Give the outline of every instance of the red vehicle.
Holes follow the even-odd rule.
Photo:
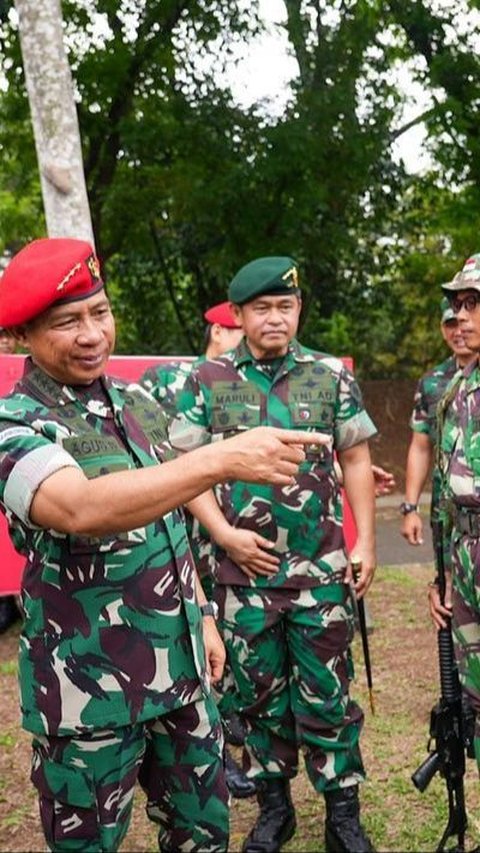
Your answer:
[[[10,540],[4,515],[0,513],[0,546],[1,560],[0,583],[0,595],[18,594],[20,590],[22,573],[26,558],[15,550]],[[109,362],[109,373],[129,381],[136,381],[149,366],[172,360],[172,356],[112,356]],[[1,355],[0,396],[7,394],[23,373],[24,355]],[[348,551],[353,545],[356,538],[355,526],[349,505],[344,500],[344,530]],[[347,367],[352,368],[352,361],[349,357],[343,359]]]

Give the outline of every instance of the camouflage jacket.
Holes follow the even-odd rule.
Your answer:
[[[442,407],[440,427],[440,466],[444,475],[446,491],[446,497],[461,506],[480,508],[480,365],[477,357],[474,362],[467,366],[447,390]]]
[[[179,399],[187,378],[191,371],[193,366],[205,362],[205,357],[201,356],[196,360],[186,361],[181,359],[169,361],[148,368],[140,379],[140,383],[160,404],[169,422],[177,415]],[[215,559],[211,540],[207,532],[190,513],[186,511],[186,522],[189,539],[197,570],[201,578],[214,574]]]
[[[161,405],[167,418],[171,419],[176,415],[178,399],[195,360],[176,359],[151,366],[146,370],[140,379],[140,383]],[[204,360],[203,356],[198,360]]]
[[[33,526],[29,520],[29,505],[36,489],[47,476],[63,466],[78,465],[89,479],[112,472],[156,465],[173,454],[166,438],[166,424],[157,403],[138,386],[105,377],[101,380],[105,396],[79,398],[74,389],[55,382],[27,359],[24,376],[9,395],[0,400],[0,506],[6,515],[14,545],[27,559],[22,582],[25,617],[20,646],[19,671],[23,725],[32,732],[64,735],[147,720],[198,697],[205,686],[202,626],[196,599],[193,567],[182,511],[174,511],[146,527],[97,538],[69,535]]]
[[[437,410],[438,404],[450,382],[457,372],[458,368],[455,357],[451,356],[444,361],[425,373],[418,382],[414,398],[414,406],[410,422],[411,429],[415,432],[426,434],[434,446],[437,440]],[[436,521],[441,491],[441,474],[435,461],[432,471],[432,480],[431,511],[432,521]]]
[[[227,584],[307,588],[343,579],[346,563],[345,545],[343,536],[341,491],[333,467],[334,450],[347,449],[375,434],[376,430],[363,406],[360,390],[351,374],[337,358],[307,349],[294,340],[287,355],[274,375],[270,375],[271,365],[254,360],[243,339],[239,346],[222,357],[195,366],[187,379],[179,404],[179,417],[173,422],[170,433],[172,444],[180,449],[188,449],[206,442],[222,440],[240,431],[260,425],[270,425],[284,428],[318,430],[330,434],[333,440],[332,450],[310,449],[293,486],[283,488],[230,481],[216,488],[217,499],[228,521],[235,526],[252,529],[276,543],[275,552],[281,559],[280,569],[273,578],[258,577],[252,582],[225,553],[217,549],[216,581]]]
[[[451,356],[423,375],[417,385],[414,398],[414,406],[410,422],[411,429],[416,432],[427,434],[434,444],[436,440],[437,418],[436,418],[438,402],[443,395],[448,385],[458,369],[456,359]]]

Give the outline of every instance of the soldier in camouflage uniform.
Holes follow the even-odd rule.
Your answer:
[[[148,368],[139,381],[161,405],[169,420],[175,417],[179,397],[193,364],[216,358],[237,345],[243,336],[243,330],[233,315],[228,302],[223,302],[212,306],[203,313],[206,322],[204,355],[195,360],[178,359],[161,363]],[[186,512],[186,520],[189,539],[196,566],[203,588],[208,599],[212,600],[213,594],[214,554],[210,538],[191,514]],[[222,712],[222,721],[225,740],[235,745],[243,744],[245,733],[243,725],[238,715],[228,711],[229,702],[227,696],[228,691],[234,689],[228,669],[226,667],[220,684],[216,685],[215,694],[223,694]],[[225,772],[228,788],[233,797],[241,799],[253,796],[256,791],[254,782],[248,778],[239,766],[227,746],[225,746]]]
[[[165,413],[170,420],[176,416],[178,400],[186,379],[196,359],[192,357],[165,361],[160,364],[149,367],[141,377],[140,382],[155,398],[161,405]],[[232,313],[228,302],[222,302],[207,309],[204,313],[204,318],[206,322],[204,354],[198,358],[198,362],[215,358],[237,345],[243,336],[242,328],[238,324]]]
[[[350,593],[351,568],[347,562],[342,526],[341,492],[333,465],[335,451],[343,471],[344,484],[359,532],[356,551],[362,563],[362,574],[355,588],[362,596],[372,579],[375,564],[374,487],[367,440],[376,430],[364,409],[357,383],[338,359],[302,347],[295,338],[301,306],[295,261],[288,257],[266,257],[252,262],[241,269],[230,284],[229,295],[246,336],[235,350],[218,359],[195,366],[186,382],[178,416],[169,433],[175,447],[186,449],[209,441],[219,448],[225,439],[261,424],[318,429],[332,437],[329,448],[310,449],[294,486],[282,489],[251,487],[240,478],[216,487],[217,502],[204,495],[200,518],[217,542],[215,590],[229,659],[237,685],[241,712],[248,726],[243,765],[257,782],[260,814],[242,849],[248,853],[278,851],[295,830],[295,817],[288,781],[297,774],[299,745],[305,749],[307,771],[315,789],[325,795],[327,808],[326,839],[327,850],[367,851],[373,849],[359,822],[358,784],[365,776],[358,743],[364,714],[348,693],[352,674],[349,648],[353,627]]]
[[[454,375],[472,359],[472,353],[467,346],[457,319],[445,296],[441,301],[441,333],[452,354],[421,377],[417,386],[414,399],[414,407],[410,422],[412,435],[407,457],[405,500],[399,508],[403,518],[401,532],[410,544],[419,545],[423,543],[423,523],[418,508],[419,500],[432,469],[432,484],[430,518],[435,556],[439,547],[438,536],[439,502],[441,483],[441,476],[436,464],[432,466],[436,441],[437,425],[437,405]],[[443,546],[445,564],[448,565],[449,553],[449,540],[447,536]]]
[[[478,765],[480,770],[480,608],[479,604],[480,580],[480,370],[479,362],[480,344],[480,254],[468,258],[462,270],[451,283],[442,286],[456,315],[467,345],[475,354],[473,360],[452,381],[444,396],[439,412],[440,469],[442,474],[442,486],[452,520],[451,561],[452,588],[447,588],[444,607],[439,602],[438,591],[430,590],[430,611],[438,627],[445,627],[451,615],[455,650],[462,686],[475,713],[475,751]]]
[[[247,465],[254,479],[289,484],[306,454],[296,444],[296,433],[278,430],[257,431],[254,441],[232,444],[226,454],[204,448],[184,459],[173,459],[160,407],[142,388],[106,377],[103,370],[115,341],[114,323],[92,246],[83,241],[57,238],[36,240],[16,254],[0,280],[0,323],[11,329],[18,342],[29,351],[23,378],[0,403],[0,501],[15,546],[27,559],[22,584],[24,623],[20,644],[19,673],[23,727],[33,734],[32,780],[38,791],[42,824],[49,848],[54,851],[117,851],[129,825],[135,783],[147,742],[152,761],[144,769],[142,781],[153,807],[149,815],[160,823],[159,846],[162,851],[226,851],[228,841],[228,796],[223,772],[221,726],[208,683],[221,677],[224,649],[193,565],[182,512],[176,508],[225,478],[241,476]],[[305,442],[324,440],[304,435]]]

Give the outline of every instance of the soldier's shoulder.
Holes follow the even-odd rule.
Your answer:
[[[325,370],[329,371],[336,376],[339,376],[347,370],[349,370],[349,364],[340,358],[328,352],[314,350],[308,347],[302,345],[300,349],[301,356],[310,360],[321,366]]]
[[[33,422],[39,423],[46,420],[49,416],[49,411],[41,402],[24,394],[14,390],[0,399],[0,437],[2,442],[7,438],[13,438],[17,436],[26,436],[34,433]]]
[[[196,363],[193,357],[188,359],[184,357],[179,357],[166,360],[150,366],[145,370],[140,379],[140,382],[162,383],[163,384],[175,377],[189,374],[194,364]]]
[[[440,380],[446,377],[453,376],[456,372],[457,369],[455,360],[452,355],[441,362],[438,363],[423,373],[419,380],[419,383],[426,384]]]
[[[197,378],[201,381],[209,382],[213,379],[220,378],[235,368],[235,359],[234,350],[229,352],[215,358],[209,359],[198,359],[192,367],[191,374],[192,378]]]
[[[430,372],[436,376],[440,376],[450,378],[456,373],[458,369],[456,361],[453,355],[438,363]]]
[[[21,420],[24,413],[44,408],[43,404],[38,400],[21,391],[15,387],[11,391],[0,398],[0,417],[6,416],[17,420]]]

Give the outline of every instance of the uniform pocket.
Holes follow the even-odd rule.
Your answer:
[[[39,794],[40,813],[43,830],[49,846],[54,849],[63,842],[71,840],[79,840],[92,842],[92,850],[97,839],[99,844],[99,824],[95,788],[93,780],[85,771],[62,764],[44,756],[38,748],[34,746],[31,775],[31,780]]]
[[[261,393],[251,382],[221,382],[217,381],[212,384],[211,403],[211,427],[212,433],[232,433],[239,430],[252,428],[259,425],[261,421]]]

